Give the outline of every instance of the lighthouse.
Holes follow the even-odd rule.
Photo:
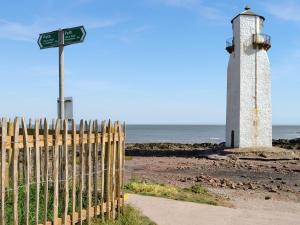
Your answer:
[[[272,120],[271,97],[271,81],[270,64],[267,52],[271,46],[271,38],[263,32],[265,18],[251,11],[250,7],[246,6],[244,11],[239,14],[231,20],[233,32],[233,37],[226,41],[226,49],[230,55],[227,73],[227,98],[226,121],[226,147],[236,147],[240,148],[247,147],[272,147]]]

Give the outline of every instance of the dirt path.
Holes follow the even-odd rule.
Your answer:
[[[130,194],[128,202],[142,211],[144,215],[148,216],[148,217],[159,225],[238,225],[270,225],[268,224],[277,225],[298,225],[300,220],[300,203],[271,200],[266,201],[257,199],[246,200],[239,199],[235,200],[235,208],[228,208],[224,207],[178,201],[161,198]]]

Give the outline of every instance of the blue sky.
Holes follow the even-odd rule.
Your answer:
[[[228,0],[224,1],[192,0],[70,0],[63,1],[55,0],[32,1],[18,0],[2,0],[0,11],[0,39],[1,115],[9,117],[17,116],[54,118],[56,114],[56,99],[58,95],[58,48],[40,50],[36,42],[39,34],[59,28],[84,25],[88,33],[84,43],[65,47],[65,94],[74,98],[74,118],[98,119],[111,118],[133,123],[198,124],[224,124],[226,105],[226,75],[228,55],[224,49],[226,39],[232,36],[230,20],[249,4],[253,11],[266,17],[265,33],[272,35],[272,47],[269,53],[272,71],[273,124],[300,124],[300,13],[300,1],[286,0],[244,1]]]

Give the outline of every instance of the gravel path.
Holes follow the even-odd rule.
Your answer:
[[[300,225],[300,203],[271,200],[264,200],[257,199],[245,200],[243,199],[234,201],[235,208],[229,208],[218,206],[214,206],[173,200],[155,197],[145,196],[131,194],[130,193],[128,203],[141,210],[143,214],[147,216],[159,225],[255,225]]]

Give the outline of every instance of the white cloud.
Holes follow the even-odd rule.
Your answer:
[[[289,1],[291,2],[284,2],[276,3],[272,2],[264,4],[265,7],[268,12],[272,15],[283,20],[290,21],[296,21],[296,22],[300,21],[300,5],[294,1]]]
[[[43,19],[39,18],[39,22],[27,23],[22,23],[13,21],[9,21],[4,19],[0,19],[0,38],[5,39],[21,41],[27,41],[36,42],[39,33],[50,31],[57,29],[60,27],[64,27],[77,26],[83,24],[89,29],[94,29],[110,27],[114,26],[124,21],[125,20],[117,16],[112,18],[104,19],[95,18],[87,19],[81,19],[80,22],[71,18],[62,20],[63,21],[68,21],[62,23],[59,21],[52,19]]]
[[[30,41],[34,41],[41,28],[42,27],[38,24],[24,24],[16,22],[9,21],[1,19],[0,20],[0,37],[2,38],[14,40]]]

